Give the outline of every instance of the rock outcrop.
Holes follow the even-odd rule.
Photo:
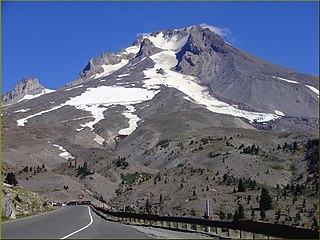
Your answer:
[[[45,88],[40,84],[38,79],[36,78],[24,78],[17,83],[13,90],[7,93],[2,96],[2,104],[9,104],[14,103],[18,101],[28,94],[29,95],[33,95],[41,93]]]

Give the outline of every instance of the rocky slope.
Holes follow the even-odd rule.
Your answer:
[[[13,219],[20,217],[32,215],[51,210],[54,208],[48,204],[46,199],[38,194],[34,193],[20,187],[13,186],[6,184],[2,184],[2,195],[1,199],[2,205],[2,220]]]

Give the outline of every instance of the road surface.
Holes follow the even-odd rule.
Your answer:
[[[15,239],[19,238],[38,239],[50,238],[61,239],[84,238],[92,239],[103,238],[117,238],[142,239],[151,238],[146,234],[130,226],[124,225],[119,223],[106,221],[95,214],[89,206],[66,206],[66,207],[47,213],[22,219],[10,221],[2,223],[2,239]]]

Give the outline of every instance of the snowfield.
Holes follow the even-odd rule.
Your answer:
[[[125,106],[142,102],[151,99],[155,96],[158,91],[151,90],[139,88],[127,88],[119,86],[102,86],[95,88],[88,88],[86,92],[81,95],[68,100],[65,104],[66,105],[74,106],[78,109],[91,112],[95,120],[85,124],[81,124],[82,127],[89,127],[92,131],[94,125],[101,120],[105,118],[103,113],[107,108],[108,106],[115,105],[125,105]]]
[[[70,99],[64,103],[47,110],[42,111],[24,118],[17,120],[17,126],[23,126],[27,123],[28,119],[56,110],[66,105],[73,106],[78,109],[90,112],[94,120],[81,125],[82,128],[75,129],[80,132],[83,128],[88,127],[92,132],[94,129],[94,125],[104,118],[104,112],[112,105],[122,105],[127,107],[127,111],[123,113],[129,120],[129,127],[125,129],[120,130],[118,134],[128,135],[136,129],[137,123],[140,119],[134,114],[135,108],[131,105],[152,99],[160,90],[160,85],[163,85],[175,88],[186,95],[184,99],[204,106],[212,112],[246,118],[250,121],[265,122],[278,118],[285,114],[277,110],[276,114],[267,113],[251,112],[238,109],[237,107],[218,100],[210,95],[206,88],[198,84],[197,79],[194,77],[175,72],[170,69],[178,63],[174,51],[167,50],[150,56],[155,63],[154,67],[144,71],[145,78],[143,79],[145,88],[127,88],[119,86],[102,86],[95,88],[88,88],[85,92],[80,95]],[[163,74],[157,72],[161,68],[165,71]],[[127,74],[121,74],[120,77]]]
[[[194,102],[198,104],[203,105],[209,110],[216,113],[225,114],[245,118],[252,122],[254,121],[261,122],[266,122],[280,117],[275,114],[267,113],[251,112],[237,109],[237,108],[226,103],[218,100],[213,97],[208,93],[207,88],[199,85],[196,78],[191,76],[186,75],[169,70],[177,64],[177,60],[175,57],[175,52],[171,51],[164,51],[153,55],[152,54],[151,58],[155,63],[154,68],[148,69],[144,71],[145,77],[150,79],[144,81],[146,88],[151,89],[159,88],[160,85],[164,85],[169,87],[173,87],[187,95],[189,98],[184,99]],[[164,75],[157,73],[157,70],[161,68],[165,71]]]
[[[102,86],[95,88],[88,88],[85,92],[80,95],[70,99],[64,103],[47,110],[45,110],[18,120],[17,121],[17,126],[23,126],[27,123],[28,119],[59,109],[64,106],[74,106],[75,108],[90,112],[94,120],[84,124],[80,124],[82,128],[75,129],[80,132],[83,128],[88,127],[92,132],[94,128],[93,126],[104,118],[104,112],[112,105],[122,105],[127,106],[129,109],[125,116],[130,119],[129,120],[130,129],[124,130],[124,132],[132,132],[135,128],[133,127],[138,125],[134,122],[139,120],[136,116],[131,113],[135,110],[129,105],[140,103],[152,99],[159,91],[150,89],[138,88],[127,88],[119,86]]]

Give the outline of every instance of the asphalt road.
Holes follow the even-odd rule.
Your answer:
[[[66,207],[47,213],[22,219],[10,221],[2,223],[2,239],[15,239],[20,238],[37,239],[50,238],[61,239],[84,238],[94,239],[101,238],[127,238],[131,239],[135,238],[142,239],[150,238],[150,237],[134,228],[129,226],[114,222],[110,222],[103,219],[97,215],[87,206],[66,206]]]

